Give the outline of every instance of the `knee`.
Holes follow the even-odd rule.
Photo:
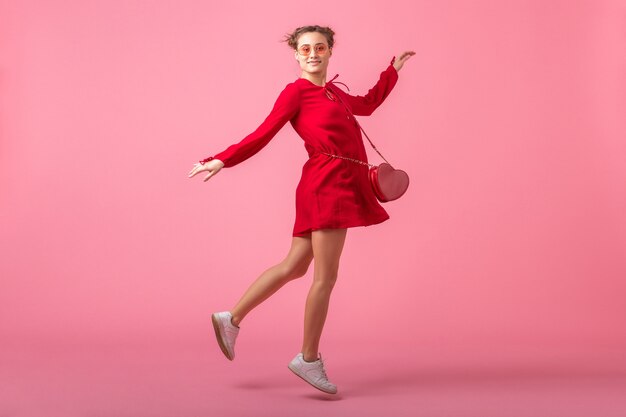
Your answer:
[[[328,272],[326,273],[316,273],[314,277],[314,283],[319,286],[331,290],[335,285],[337,280],[337,276],[338,276],[337,272]]]
[[[284,262],[282,266],[283,268],[283,274],[287,280],[291,280],[296,279],[302,277],[307,273],[310,262],[302,262],[298,263],[290,262]]]

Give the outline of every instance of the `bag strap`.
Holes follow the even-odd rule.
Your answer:
[[[376,167],[376,165],[368,163],[355,159],[336,155],[320,151],[321,154],[324,154],[331,157],[338,158],[354,162],[372,168]]]
[[[354,115],[338,94],[328,87],[329,83],[332,83],[333,81],[340,74],[337,74],[324,86],[325,89],[330,91],[333,96],[338,98],[343,105],[346,109],[352,116],[361,130],[365,135],[368,141],[372,147],[380,156],[385,162],[391,165],[375,146]]]

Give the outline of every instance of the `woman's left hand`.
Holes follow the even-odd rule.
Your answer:
[[[397,72],[398,71],[399,71],[407,60],[413,55],[417,54],[416,53],[415,51],[405,51],[394,61],[393,65]]]

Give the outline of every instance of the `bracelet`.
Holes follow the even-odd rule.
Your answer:
[[[203,165],[207,162],[213,160],[214,158],[215,157],[212,156],[208,157],[204,159],[199,161],[200,164]]]

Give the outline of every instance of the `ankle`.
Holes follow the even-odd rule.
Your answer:
[[[238,316],[232,315],[232,312],[231,314],[231,324],[235,326],[235,327],[239,327],[241,320],[242,319]]]
[[[318,356],[316,353],[315,355],[303,353],[303,360],[306,362],[310,362],[308,363],[314,362],[318,360]]]

